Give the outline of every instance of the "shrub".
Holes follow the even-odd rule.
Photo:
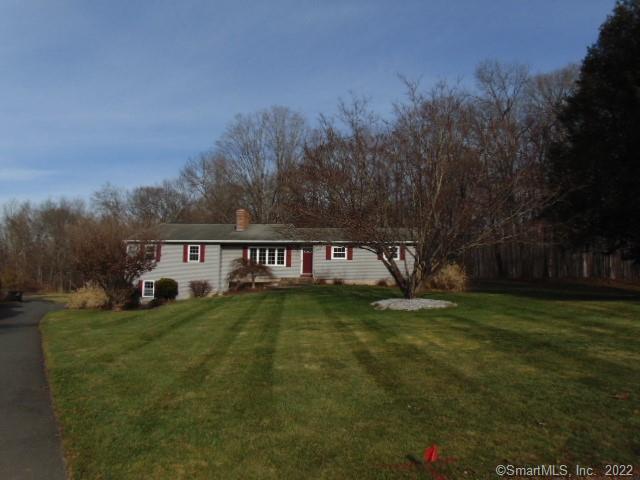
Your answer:
[[[332,282],[335,285],[344,285],[344,280],[340,278],[334,278]]]
[[[377,286],[382,287],[387,287],[389,286],[387,280],[385,279],[381,279],[376,282],[376,284]]]
[[[239,288],[242,282],[249,278],[252,289],[255,289],[255,281],[258,276],[270,278],[275,278],[271,270],[268,266],[258,263],[250,259],[242,258],[238,258],[233,261],[231,270],[228,275],[228,279],[230,283],[235,283],[237,288]]]
[[[109,300],[103,289],[98,286],[92,285],[87,285],[71,293],[66,307],[73,309],[93,309],[104,308],[109,304]]]
[[[173,300],[177,297],[178,293],[178,285],[176,281],[172,279],[168,278],[161,278],[155,282],[155,289],[154,298],[162,300]]]
[[[466,290],[468,279],[466,272],[459,265],[452,263],[444,267],[433,276],[425,281],[424,284],[425,288],[453,291],[458,292]]]
[[[205,280],[200,281],[190,281],[189,286],[192,296],[197,298],[200,297],[204,297],[208,296],[211,292],[212,288],[209,282]]]
[[[314,283],[317,285],[326,285],[327,283],[326,279],[322,278],[318,279],[315,279]]]

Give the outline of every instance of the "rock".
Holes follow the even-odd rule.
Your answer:
[[[377,310],[386,310],[384,309],[399,310],[412,311],[424,309],[436,309],[454,307],[458,305],[448,301],[428,299],[418,298],[411,299],[393,298],[391,299],[387,299],[376,301],[371,303]]]

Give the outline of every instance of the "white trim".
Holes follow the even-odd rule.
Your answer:
[[[142,286],[141,297],[144,298],[154,298],[155,296],[155,280],[150,280],[146,279],[148,280],[142,280]],[[152,293],[149,297],[149,295],[145,295],[145,289],[146,291],[145,284],[147,282],[151,282],[153,286],[152,287]]]
[[[391,258],[394,260],[400,260],[401,258],[401,247],[398,245],[392,245],[388,247],[391,248],[395,248],[396,250],[396,255],[395,255]],[[386,255],[385,253],[384,256],[387,261],[390,260]]]
[[[348,248],[345,244],[345,246],[333,246],[332,244],[331,249],[331,260],[347,260],[348,258]],[[335,257],[335,249],[337,248],[343,248],[344,250],[344,257]]]
[[[188,244],[187,247],[187,263],[200,263],[202,251],[201,253],[201,245],[199,244]],[[191,257],[191,247],[197,247],[198,249],[198,256],[197,260],[192,260]]]
[[[255,258],[257,263],[273,267],[286,267],[287,249],[286,247],[278,246],[270,246],[254,246],[248,247],[248,258],[251,259],[251,250],[255,250],[256,254]],[[273,262],[269,262],[269,252],[270,248],[275,250]],[[282,259],[283,263],[278,263],[278,256],[279,250],[283,251],[283,257]],[[260,261],[260,250],[264,250],[264,263]]]
[[[302,248],[299,248],[300,258],[299,257],[300,263],[300,276],[304,275],[303,274],[303,261],[304,247],[300,247]]]

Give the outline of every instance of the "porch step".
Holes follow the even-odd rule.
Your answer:
[[[309,276],[299,276],[301,277],[285,278],[280,279],[279,283],[282,285],[291,285],[308,284],[312,284],[314,280],[313,277]]]

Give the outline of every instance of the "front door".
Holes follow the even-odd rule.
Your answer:
[[[302,276],[312,276],[313,268],[313,247],[304,247],[302,250]]]

